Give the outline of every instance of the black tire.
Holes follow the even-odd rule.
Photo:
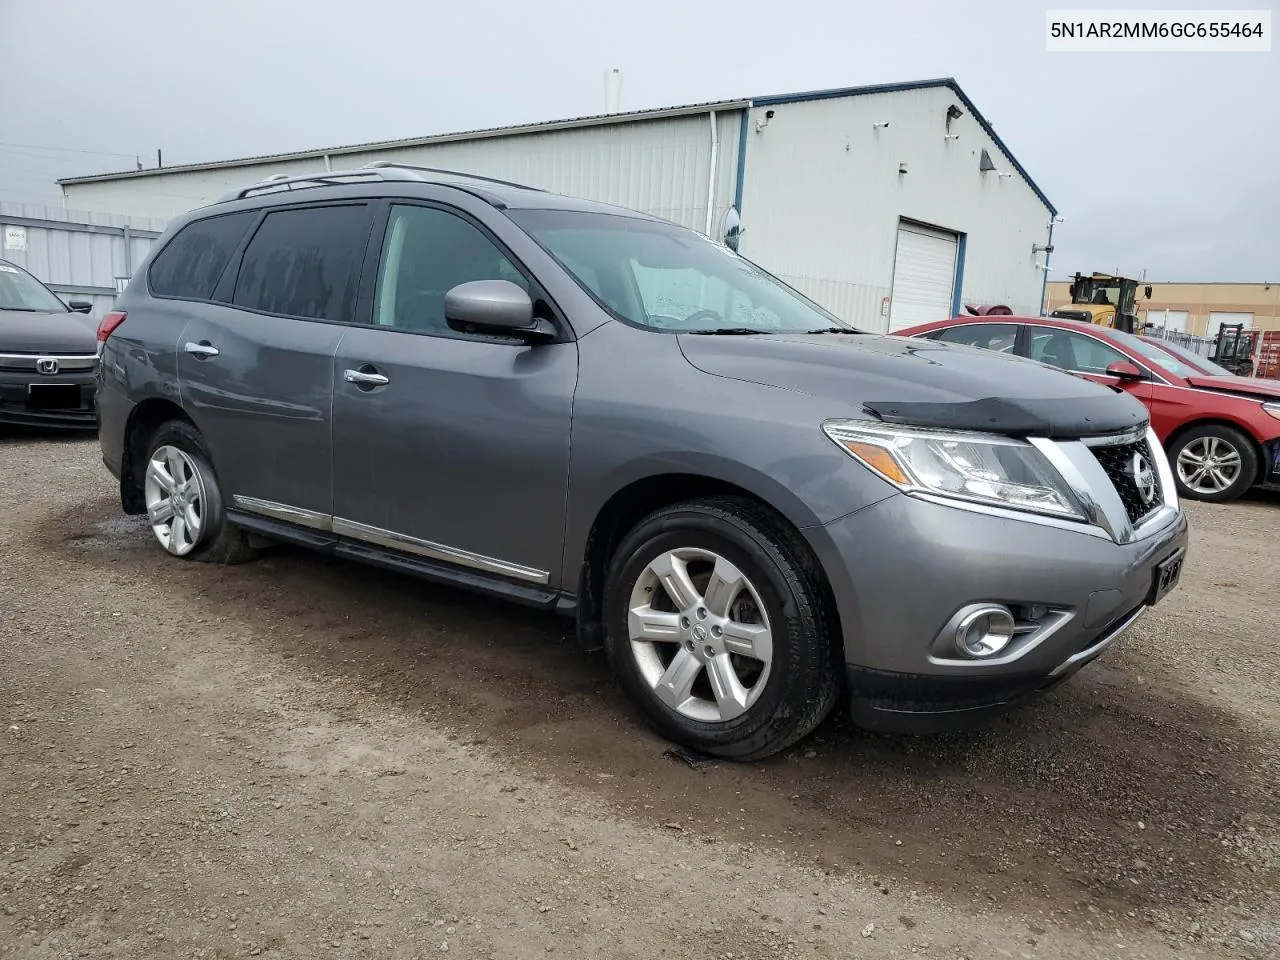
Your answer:
[[[204,490],[204,523],[194,548],[179,559],[224,564],[238,564],[252,559],[258,553],[250,544],[245,533],[228,522],[220,486],[209,455],[198,430],[189,421],[173,420],[160,425],[147,444],[147,462],[161,446],[176,447],[189,457],[198,468]],[[147,469],[144,461],[140,474]]]
[[[1168,448],[1168,454],[1179,495],[1184,498],[1219,503],[1236,500],[1253,486],[1257,478],[1259,461],[1256,449],[1251,439],[1241,432],[1231,427],[1215,424],[1207,424],[1191,428],[1177,436]],[[1198,443],[1215,440],[1232,448],[1239,455],[1240,471],[1229,486],[1219,491],[1196,489],[1183,479],[1183,470],[1179,465],[1179,458],[1189,446],[1194,452]]]
[[[612,668],[627,696],[665,738],[706,754],[735,759],[757,759],[785,749],[812,731],[831,711],[843,686],[843,657],[821,574],[794,530],[754,502],[733,498],[711,498],[671,505],[651,513],[623,538],[611,560],[605,586],[604,609],[607,651]],[[650,562],[666,551],[680,548],[708,549],[734,564],[754,586],[771,626],[773,652],[769,672],[755,701],[740,715],[728,721],[705,722],[682,715],[658,697],[632,652],[627,617],[632,592]]]

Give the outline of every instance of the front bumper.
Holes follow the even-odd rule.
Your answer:
[[[872,729],[907,732],[938,732],[983,719],[1061,681],[1102,653],[1130,627],[1151,601],[1158,566],[1186,549],[1189,534],[1185,514],[1174,512],[1160,528],[1126,544],[1087,533],[969,511],[900,494],[826,526],[807,531],[832,584],[843,632],[852,711],[855,722]],[[1045,609],[1045,615],[1001,654],[989,660],[965,659],[955,652],[949,629],[959,611],[976,603],[993,603],[1025,610]]]
[[[47,377],[27,371],[2,370],[0,374],[0,423],[47,428],[95,430],[97,425],[94,407],[95,375],[92,371],[72,373]],[[75,400],[74,405],[59,398],[57,406],[42,406],[37,397],[38,391],[51,387],[75,387],[74,391],[66,390]]]

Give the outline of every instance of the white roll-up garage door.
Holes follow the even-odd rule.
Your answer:
[[[899,224],[888,330],[894,331],[920,323],[944,319],[952,315],[957,253],[957,235],[905,222]]]
[[[1253,313],[1249,312],[1210,312],[1206,336],[1210,338],[1217,336],[1220,327],[1225,324],[1230,325],[1239,323],[1243,325],[1245,329],[1252,329]]]

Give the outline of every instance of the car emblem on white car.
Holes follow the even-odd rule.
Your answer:
[[[1150,461],[1142,452],[1135,452],[1131,467],[1133,479],[1138,493],[1144,503],[1150,505],[1155,501],[1158,492],[1156,477]]]
[[[59,368],[59,363],[56,358],[48,357],[43,357],[36,360],[36,369],[42,375],[48,376],[57,375]]]

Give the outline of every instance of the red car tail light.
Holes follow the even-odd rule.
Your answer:
[[[103,344],[121,323],[126,319],[127,313],[122,311],[115,311],[109,313],[103,317],[97,329],[96,338],[99,345]]]

